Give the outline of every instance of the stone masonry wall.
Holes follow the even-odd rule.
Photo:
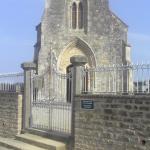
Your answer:
[[[150,96],[115,96],[109,95],[105,96],[95,95],[83,95],[75,97],[75,150],[150,150]],[[94,104],[94,110],[82,109],[81,106],[81,100],[93,100]]]
[[[91,48],[85,52],[87,56],[91,56],[90,52],[93,52],[95,57],[97,66],[113,64],[123,64],[122,59],[123,55],[122,52],[126,50],[123,47],[123,43],[128,46],[127,39],[127,30],[128,28],[126,24],[118,18],[115,14],[110,11],[108,4],[108,0],[87,0],[88,5],[87,16],[87,22],[84,22],[86,27],[83,27],[87,30],[84,33],[84,29],[77,29],[75,30],[70,26],[71,22],[71,10],[70,10],[73,0],[47,0],[47,6],[49,6],[45,8],[44,14],[41,21],[41,26],[40,33],[38,39],[41,39],[41,41],[37,40],[35,47],[35,60],[38,60],[38,73],[41,74],[49,66],[51,58],[50,55],[51,55],[50,51],[54,52],[57,62],[57,69],[60,69],[59,62],[61,58],[60,55],[63,55],[64,52],[70,44],[72,45],[71,49],[74,48],[79,48],[81,52],[84,52],[82,41],[85,44]],[[76,40],[77,39],[82,42],[76,42],[73,46],[71,43]],[[67,59],[69,62],[68,58],[63,58],[63,60]],[[38,48],[40,44],[40,49]],[[69,53],[72,56],[69,51],[68,55]],[[96,66],[91,66],[94,67]]]
[[[20,133],[21,132],[22,122],[22,95],[21,95],[18,93],[0,92],[0,136],[5,137],[12,137]]]

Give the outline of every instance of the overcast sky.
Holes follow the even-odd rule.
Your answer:
[[[33,47],[36,41],[36,36],[35,27],[40,21],[43,12],[44,4],[44,0],[2,0],[0,7],[0,73],[15,72],[21,71],[20,64],[25,61],[32,61],[34,48]],[[110,0],[110,4],[111,10],[117,14],[124,22],[129,25],[129,42],[132,47],[132,58],[133,62],[146,62],[150,61],[150,21],[150,0]]]

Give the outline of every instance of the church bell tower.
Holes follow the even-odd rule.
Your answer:
[[[85,56],[88,60],[88,67],[94,67],[103,65],[118,64],[126,64],[131,62],[126,59],[127,49],[129,54],[130,48],[128,44],[127,36],[128,26],[109,9],[109,4],[108,0],[46,0],[44,13],[40,24],[36,27],[38,34],[37,38],[37,42],[35,45],[35,51],[34,60],[37,64],[39,74],[44,71],[47,67],[52,66],[56,68],[61,72],[65,73],[66,68],[70,63],[70,57],[77,55]]]

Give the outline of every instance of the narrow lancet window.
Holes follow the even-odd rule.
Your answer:
[[[83,6],[81,2],[79,4],[78,17],[78,25],[79,29],[82,29],[83,27],[83,21],[84,23],[83,18]]]
[[[72,28],[75,29],[76,29],[77,23],[77,7],[76,3],[73,3],[72,8]]]

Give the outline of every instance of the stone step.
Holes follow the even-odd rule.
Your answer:
[[[7,148],[0,146],[0,150],[12,150],[14,149]]]
[[[40,136],[27,133],[23,134],[21,134],[16,136],[16,138],[19,142],[20,141],[33,145],[43,148],[50,150],[66,150],[66,144],[65,144],[62,142],[60,142],[46,138]]]
[[[14,140],[16,139],[4,138],[0,137],[0,146],[2,146],[9,149],[18,150],[46,150],[48,149],[41,148],[27,143],[23,143],[25,142]]]

